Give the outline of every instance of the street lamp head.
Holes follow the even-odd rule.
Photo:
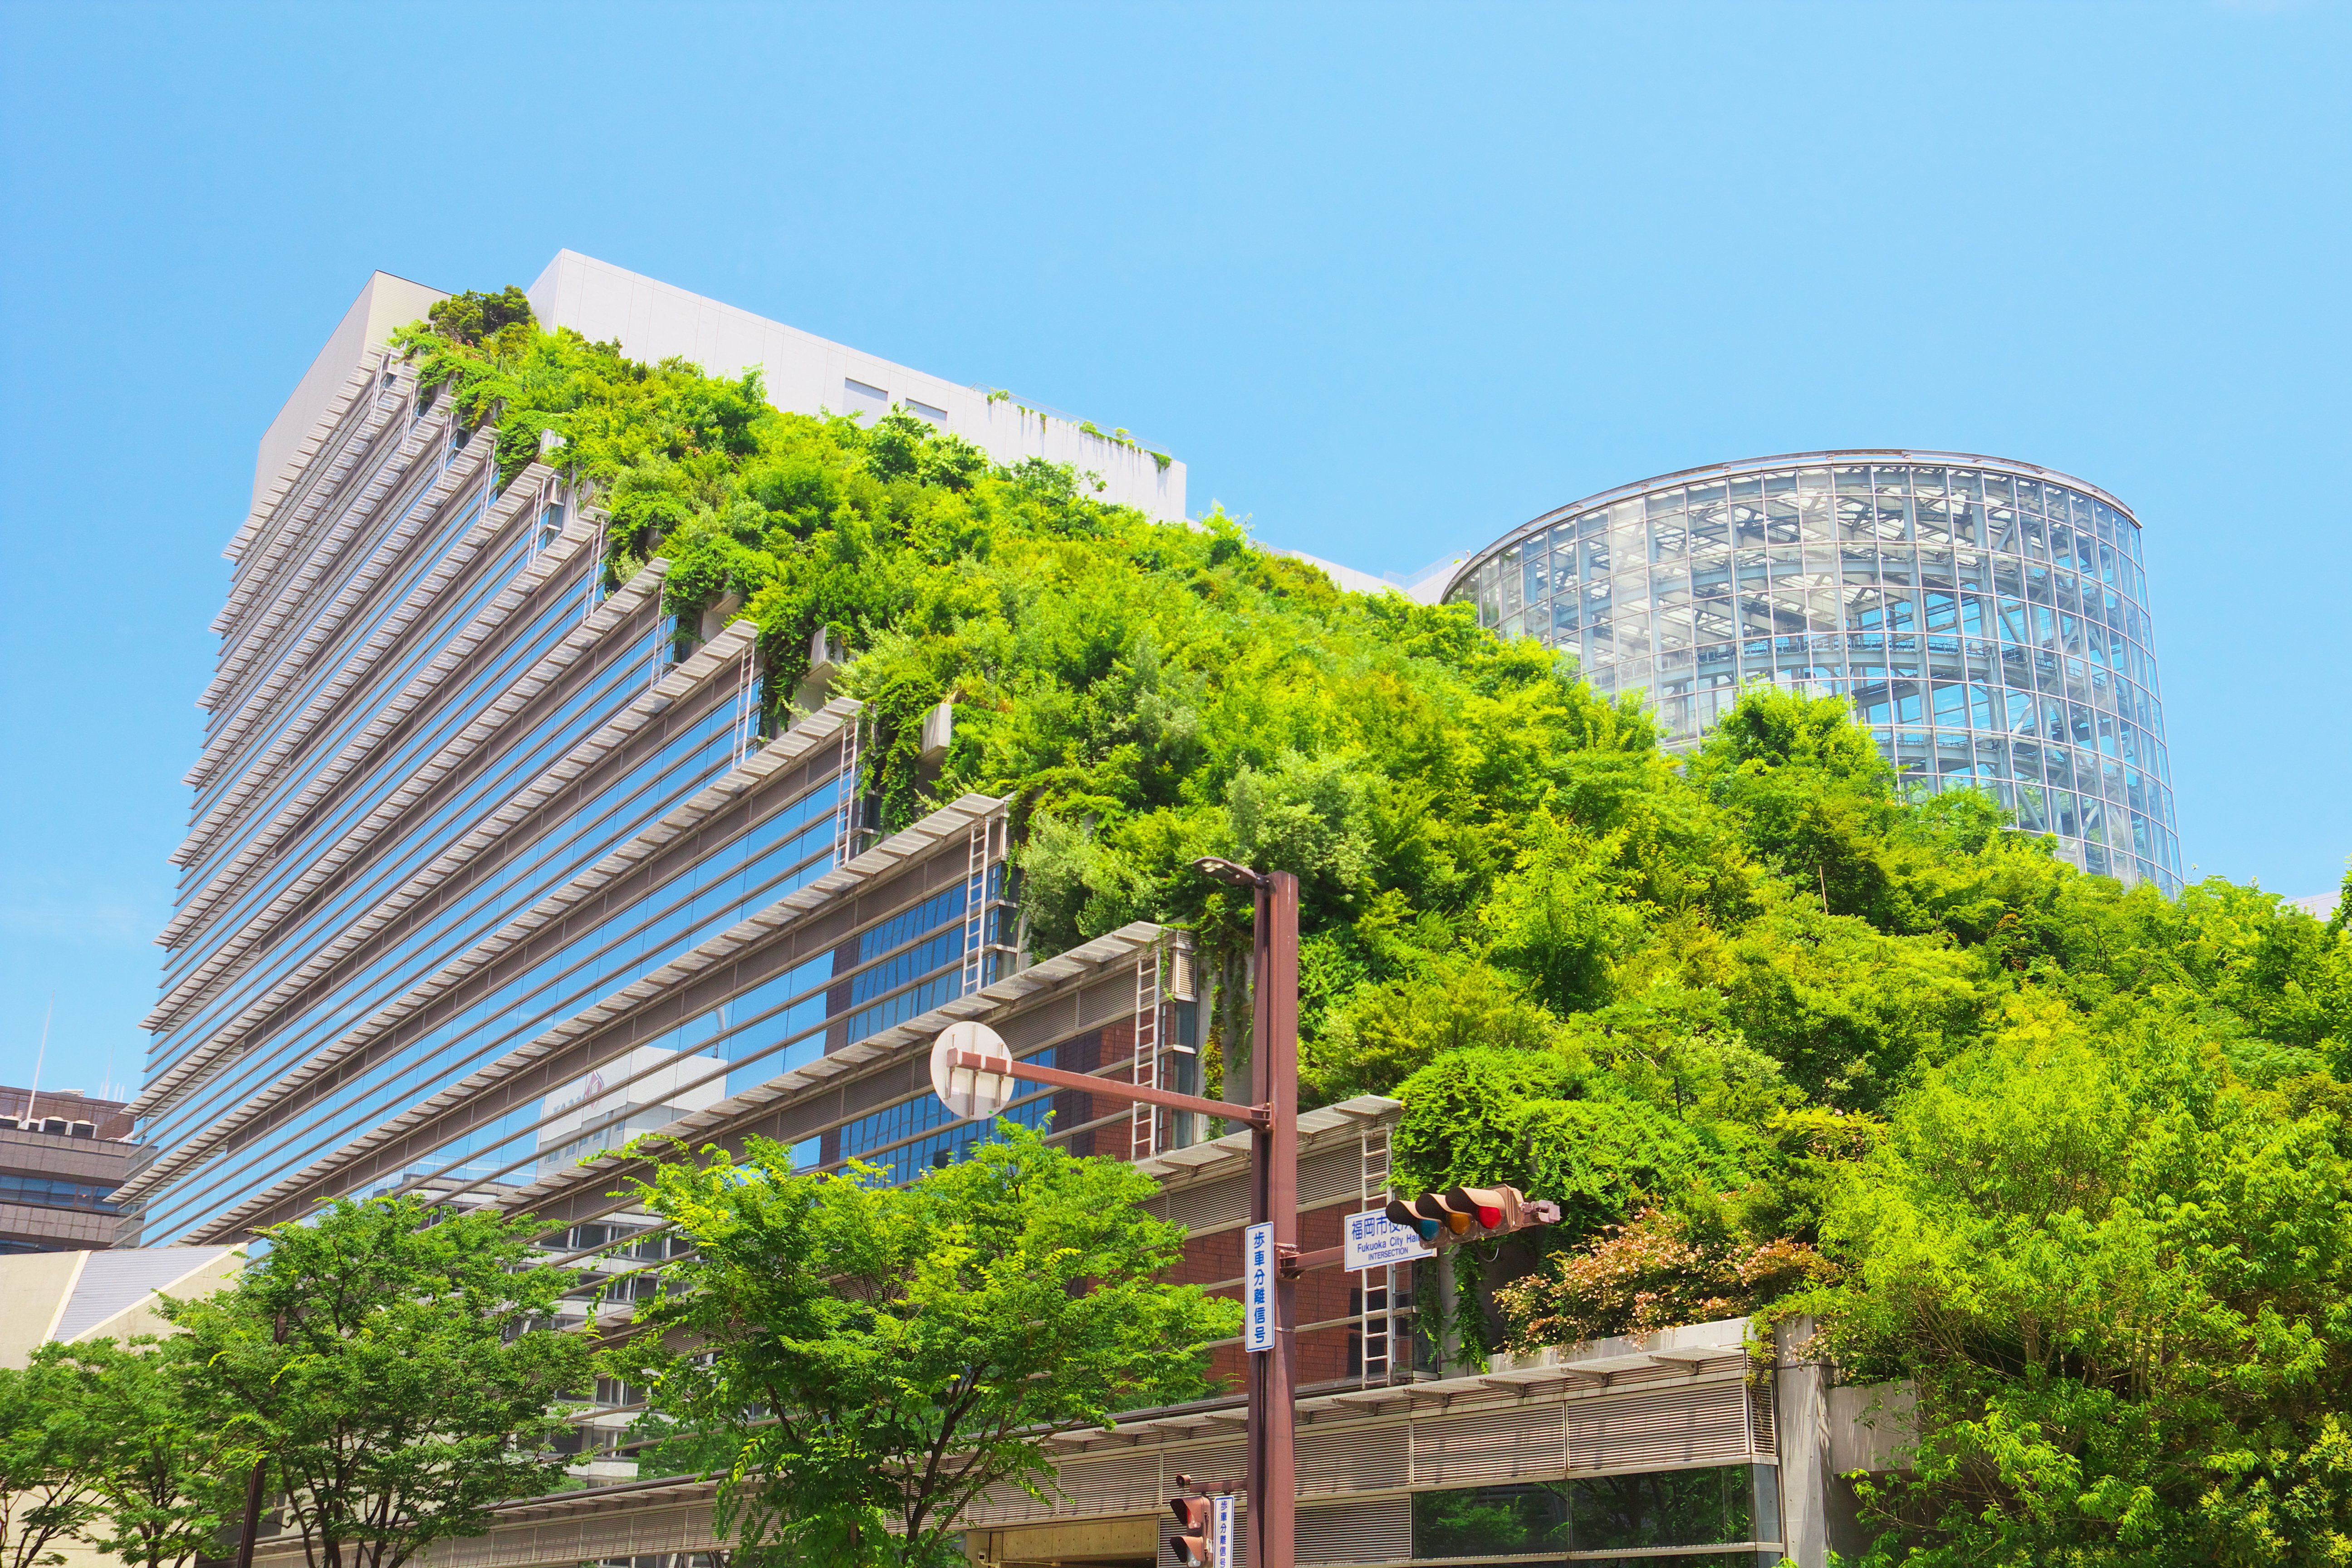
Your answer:
[[[1193,868],[1216,880],[1237,889],[1256,891],[1265,885],[1265,879],[1261,873],[1233,861],[1216,857],[1204,857],[1192,862]]]

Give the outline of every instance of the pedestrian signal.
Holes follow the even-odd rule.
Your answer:
[[[1182,1568],[1217,1568],[1213,1559],[1213,1511],[1211,1500],[1190,1490],[1195,1485],[1189,1476],[1179,1474],[1176,1484],[1188,1489],[1168,1500],[1179,1528],[1169,1542],[1173,1561]]]

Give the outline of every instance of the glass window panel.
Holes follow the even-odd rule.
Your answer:
[[[2042,487],[2038,480],[2018,476],[2014,480],[2014,488],[2019,506],[2031,510],[2040,510],[2043,508]]]
[[[1969,724],[1969,690],[1966,685],[1949,681],[1934,681],[1932,685],[1932,700],[1933,721],[1938,729],[1966,730]]]
[[[1916,582],[1917,567],[1916,551],[1899,546],[1887,546],[1879,551],[1879,574],[1882,580],[1890,584],[1911,585]]]
[[[1799,521],[1802,539],[1805,543],[1827,543],[1836,537],[1837,521],[1832,498],[1828,494],[1801,493],[1798,500]]]
[[[1907,495],[1909,491],[1909,471],[1906,465],[1875,465],[1873,469],[1873,486],[1879,493],[1898,496]]]
[[[1832,470],[1835,492],[1842,497],[1849,495],[1865,497],[1870,494],[1871,485],[1868,467],[1861,465],[1839,465]]]
[[[1979,731],[1999,731],[2006,728],[2002,694],[2000,688],[1982,683],[1972,683],[1969,688],[1969,724]]]
[[[1570,1548],[1569,1483],[1537,1484],[1418,1492],[1412,1495],[1413,1553],[1420,1559],[1505,1556],[1566,1551]]]
[[[1953,468],[1949,476],[1949,487],[1952,494],[1979,502],[1984,498],[1984,478],[1980,472],[1971,469]]]
[[[2082,831],[2082,816],[2077,797],[2070,791],[2053,787],[2048,793],[2048,803],[2053,831],[2065,837],[2079,837]]]
[[[1911,595],[1891,591],[1885,591],[1884,604],[1886,627],[1891,632],[1916,632],[1919,626],[1917,602]]]
[[[1878,576],[1878,552],[1874,547],[1866,545],[1858,546],[1849,545],[1841,550],[1841,574],[1843,581],[1850,584],[1874,584]]]
[[[1759,546],[1775,535],[1786,543],[1799,539],[1798,510],[1793,500],[1773,500],[1760,511],[1741,514],[1735,521],[1734,543],[1741,549]]]
[[[1728,551],[1731,535],[1731,521],[1735,510],[1731,505],[1711,504],[1706,508],[1695,510],[1690,522],[1690,550],[1694,555]]]
[[[1947,470],[1941,466],[1914,465],[1911,470],[1912,489],[1915,495],[1942,495],[1947,489]]]
[[[1874,542],[1876,535],[1874,502],[1866,495],[1858,497],[1841,494],[1836,499],[1837,536],[1842,540]]]

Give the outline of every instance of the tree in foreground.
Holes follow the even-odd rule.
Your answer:
[[[2352,1097],[2325,1073],[2293,1073],[2263,1083],[2255,1041],[2212,1042],[2205,1019],[2147,1028],[2132,1039],[2102,1038],[2053,1005],[2021,999],[1995,1039],[1935,1071],[1895,1105],[1885,1139],[1835,1185],[1822,1226],[1826,1248],[1849,1265],[1845,1278],[1801,1302],[1821,1316],[1826,1349],[1855,1381],[1912,1380],[1924,1422],[1912,1471],[1869,1488],[1871,1518],[1884,1533],[1870,1563],[2107,1565],[2329,1564],[2352,1559]]]
[[[753,1139],[740,1163],[717,1151],[709,1165],[668,1164],[640,1193],[648,1208],[677,1224],[695,1251],[671,1265],[639,1324],[655,1329],[606,1355],[614,1373],[648,1386],[655,1409],[688,1427],[724,1436],[734,1457],[720,1483],[718,1520],[739,1563],[937,1564],[962,1561],[954,1535],[959,1510],[991,1486],[1010,1482],[1040,1496],[1054,1474],[1040,1440],[1053,1431],[1108,1424],[1114,1413],[1202,1393],[1203,1346],[1237,1330],[1238,1304],[1153,1279],[1178,1259],[1182,1230],[1140,1209],[1155,1188],[1149,1176],[1120,1162],[1071,1158],[1029,1131],[1003,1126],[1004,1141],[901,1187],[859,1164],[836,1176],[793,1173],[789,1148]]]
[[[54,1548],[79,1536],[96,1519],[107,1445],[102,1402],[93,1398],[90,1384],[67,1359],[62,1346],[46,1345],[36,1350],[26,1368],[0,1368],[0,1568],[23,1568],[59,1561]]]
[[[237,1517],[245,1479],[259,1457],[250,1446],[258,1426],[206,1399],[199,1365],[185,1341],[142,1337],[121,1345],[108,1338],[86,1343],[45,1346],[36,1357],[51,1359],[65,1398],[70,1401],[89,1465],[90,1514],[76,1531],[80,1540],[133,1568],[183,1568],[200,1553],[216,1548],[223,1527]]]
[[[267,1464],[268,1488],[300,1535],[310,1568],[399,1568],[435,1541],[480,1533],[495,1502],[551,1489],[564,1463],[550,1447],[565,1398],[589,1377],[590,1349],[583,1336],[544,1327],[572,1275],[532,1261],[533,1223],[485,1213],[446,1215],[405,1198],[337,1202],[310,1219],[265,1231],[268,1251],[229,1290],[164,1308],[182,1335],[168,1347],[189,1365],[188,1397],[226,1415]]]

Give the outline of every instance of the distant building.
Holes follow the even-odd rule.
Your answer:
[[[65,1251],[107,1247],[112,1241],[118,1210],[113,1199],[139,1151],[131,1141],[134,1125],[123,1102],[93,1099],[74,1091],[44,1091],[0,1087],[0,1253]]]
[[[1961,453],[1871,449],[1814,452],[1717,464],[1626,485],[1557,509],[1515,530],[1454,569],[1443,597],[1477,605],[1481,624],[1572,653],[1597,692],[1642,695],[1672,748],[1694,746],[1751,682],[1846,697],[1899,775],[1915,788],[1979,787],[2013,810],[2021,830],[2055,836],[2062,858],[2090,872],[2179,889],[2181,868],[2138,521],[2121,500],[2077,478],[2004,458]]]
[[[233,1280],[245,1261],[242,1250],[225,1247],[133,1249],[0,1258],[0,1368],[22,1368],[40,1344],[110,1339],[121,1342],[142,1335],[163,1335],[172,1329],[157,1310],[159,1294],[184,1300],[207,1296]]]

